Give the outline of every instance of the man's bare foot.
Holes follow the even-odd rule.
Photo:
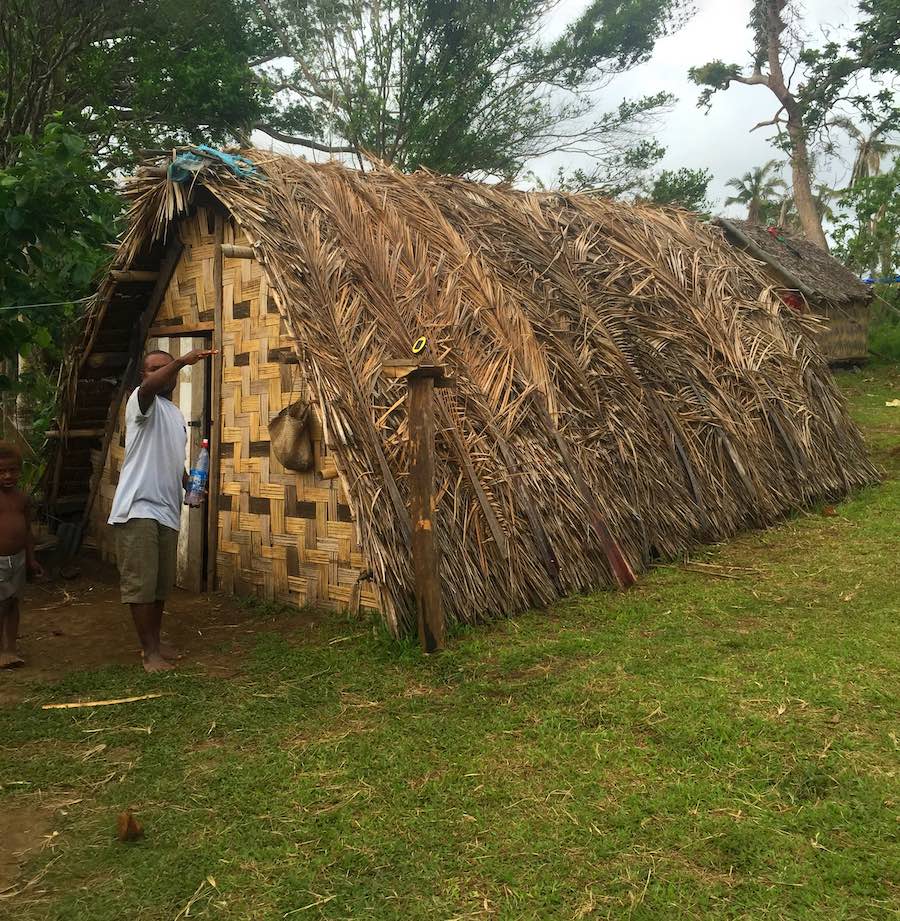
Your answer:
[[[156,654],[151,655],[143,654],[143,667],[146,672],[151,673],[173,670],[175,666],[160,655]]]
[[[25,664],[24,660],[15,653],[2,652],[0,655],[0,668],[4,669],[21,667]]]
[[[182,654],[173,646],[165,641],[161,641],[159,647],[161,656],[168,661],[173,662],[182,658]]]

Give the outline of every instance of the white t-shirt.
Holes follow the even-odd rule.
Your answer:
[[[154,398],[145,414],[141,412],[136,388],[128,399],[125,416],[126,434],[125,457],[115,495],[109,520],[109,524],[122,524],[133,518],[149,518],[177,531],[180,527],[181,507],[184,498],[183,479],[187,433],[185,420],[181,412],[170,400],[160,396]]]

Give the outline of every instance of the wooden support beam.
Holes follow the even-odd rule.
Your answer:
[[[214,329],[214,322],[201,322],[189,324],[183,324],[152,326],[148,333],[148,338],[169,338],[193,336],[193,335],[212,332]]]
[[[105,432],[105,428],[92,428],[90,429],[70,429],[66,434],[66,439],[86,439],[99,438],[103,436]],[[47,439],[57,439],[63,436],[58,430],[51,430],[46,433]]]
[[[82,367],[97,369],[115,367],[123,367],[128,363],[130,356],[130,352],[93,352],[87,358]]]
[[[256,254],[253,248],[249,246],[221,243],[222,255],[227,258],[248,259],[256,259]]]
[[[129,270],[111,270],[110,275],[111,279],[118,283],[149,283],[154,282],[159,278],[159,271]]]
[[[139,176],[155,178],[166,178],[168,174],[168,170],[167,167],[159,166],[140,166],[137,171]]]
[[[223,245],[215,246],[213,273],[214,317],[212,346],[217,352],[212,358],[210,408],[210,440],[209,499],[207,505],[207,591],[214,591],[216,586],[219,521],[219,495],[221,487],[221,427],[223,360],[222,356],[224,281],[223,276],[224,262]],[[224,240],[224,215],[218,211],[215,215],[215,241],[221,245]]]
[[[412,550],[419,637],[422,650],[428,654],[444,648],[446,631],[442,606],[440,572],[440,558],[433,527],[434,482],[434,390],[444,378],[443,368],[434,366],[420,366],[406,376],[408,387],[408,424],[411,455],[409,480],[410,484],[410,511],[412,530]]]
[[[300,360],[293,348],[289,347],[283,347],[285,348],[269,349],[267,358],[271,361],[283,364],[295,365],[300,363]]]
[[[414,373],[430,376],[434,379],[436,388],[453,387],[455,381],[445,376],[443,367],[434,365],[421,363],[404,359],[392,360],[382,362],[381,369],[384,376],[390,379],[402,379],[407,378]]]

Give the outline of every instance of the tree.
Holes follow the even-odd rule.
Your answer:
[[[897,124],[900,113],[897,97],[891,82],[900,69],[900,0],[857,0],[857,7],[861,15],[857,21],[852,36],[844,45],[830,40],[823,47],[805,50],[801,58],[807,72],[807,79],[798,96],[802,106],[808,131],[818,131],[826,126],[833,111],[839,106],[851,107],[868,125]],[[875,83],[877,91],[860,91],[860,85]]]
[[[0,26],[0,166],[12,163],[18,154],[20,138],[36,138],[53,112],[87,141],[88,153],[119,165],[133,159],[139,149],[189,142],[225,142],[269,112],[269,90],[251,68],[256,61],[268,57],[276,41],[265,25],[253,24],[253,0],[4,0]]]
[[[897,145],[887,142],[886,137],[892,127],[889,122],[884,122],[867,133],[856,125],[849,117],[838,116],[831,119],[831,124],[844,130],[856,144],[856,151],[848,185],[851,188],[863,180],[880,174],[882,160],[890,153],[899,149]]]
[[[648,139],[636,143],[622,151],[612,150],[600,160],[593,161],[593,165],[587,169],[582,168],[568,169],[564,167],[559,168],[553,181],[547,186],[531,172],[525,176],[540,189],[550,188],[564,192],[593,194],[608,198],[625,197],[636,194],[646,187],[651,169],[664,157],[666,151],[657,141]]]
[[[787,189],[786,182],[772,173],[781,165],[775,160],[770,160],[761,167],[754,168],[739,178],[735,177],[726,182],[726,186],[735,190],[737,194],[726,198],[725,205],[744,204],[748,208],[747,220],[753,223],[761,223],[764,218],[771,214],[772,210],[777,204],[777,193]]]
[[[108,259],[104,244],[115,238],[120,202],[110,184],[85,156],[85,141],[60,123],[50,122],[40,136],[15,139],[18,155],[15,162],[0,171],[0,361],[13,362],[17,356],[41,352],[53,362],[58,359],[72,320],[78,316],[78,300],[90,292],[93,281]],[[1,386],[11,387],[10,374]]]
[[[843,192],[838,201],[841,211],[834,233],[839,255],[853,270],[879,272],[884,276],[892,276],[900,267],[900,158],[897,158],[889,171],[862,178]]]
[[[802,235],[802,229],[797,212],[793,196],[786,193],[780,200],[763,207],[761,211],[761,221],[773,223],[780,227]],[[814,187],[814,203],[821,220],[832,222],[836,219],[832,204],[839,193],[821,183],[816,183]]]
[[[290,65],[266,67],[268,86],[280,105],[279,116],[306,124],[315,137],[327,145],[368,152],[404,170],[424,166],[441,172],[514,178],[528,159],[547,153],[565,151],[608,156],[611,144],[617,152],[627,148],[641,124],[672,98],[663,93],[625,102],[615,109],[595,117],[592,90],[608,78],[647,60],[657,39],[678,24],[683,0],[596,0],[551,43],[543,39],[547,18],[559,5],[559,0],[309,0],[256,0],[262,21],[280,38],[279,53],[290,58]],[[256,127],[285,142],[294,139],[261,119]]]
[[[755,37],[755,51],[751,73],[745,73],[738,64],[726,64],[718,60],[688,71],[692,80],[705,88],[700,97],[700,104],[708,107],[716,91],[728,89],[732,83],[766,87],[777,99],[779,108],[771,120],[758,124],[753,130],[766,126],[777,127],[779,139],[790,156],[794,200],[804,236],[826,250],[828,246],[814,202],[807,130],[804,124],[804,106],[790,87],[790,77],[785,76],[785,63],[791,55],[796,58],[795,49],[789,48],[785,39],[788,28],[787,16],[793,12],[790,0],[754,0],[750,24]]]
[[[681,207],[692,212],[709,212],[710,204],[706,198],[712,175],[706,168],[694,169],[683,167],[676,171],[664,170],[656,177],[649,189],[649,200],[657,204]]]

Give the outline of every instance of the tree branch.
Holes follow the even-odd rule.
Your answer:
[[[729,78],[732,81],[744,84],[745,85],[763,85],[768,87],[770,86],[769,77],[760,73],[755,73],[748,77],[740,75],[734,75]]]
[[[785,121],[779,117],[783,111],[784,112],[785,107],[782,105],[772,119],[764,121],[758,123],[750,129],[751,133],[763,127],[770,126],[779,126]]]
[[[330,146],[308,139],[286,134],[262,123],[258,123],[253,126],[255,130],[261,131],[274,139],[284,143],[296,145],[327,153],[335,153],[358,154],[358,149],[353,146]]]

